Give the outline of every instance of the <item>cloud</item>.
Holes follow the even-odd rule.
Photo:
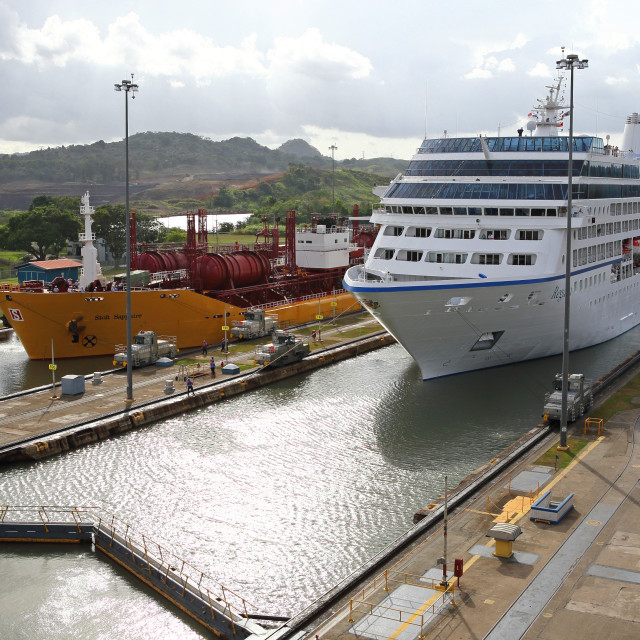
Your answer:
[[[629,82],[628,78],[622,77],[617,77],[609,76],[604,79],[605,84],[612,85],[621,85],[626,84]]]
[[[512,72],[516,70],[515,64],[512,58],[508,57],[499,58],[497,54],[501,54],[505,52],[520,49],[526,45],[529,40],[524,34],[517,34],[513,41],[502,43],[493,42],[489,44],[484,43],[476,47],[472,55],[474,62],[474,67],[469,73],[462,75],[466,79],[485,79],[492,78],[495,72]]]
[[[535,77],[550,78],[553,76],[553,72],[547,64],[539,62],[537,63],[527,72],[529,76]]]
[[[309,76],[329,82],[364,79],[371,74],[372,65],[368,58],[342,45],[325,42],[321,33],[318,28],[310,28],[298,38],[284,37],[276,38],[274,46],[267,54],[269,62],[269,74],[271,78],[284,72],[305,77]]]

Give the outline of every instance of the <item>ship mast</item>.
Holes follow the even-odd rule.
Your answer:
[[[101,266],[97,259],[97,250],[94,245],[95,235],[92,231],[92,216],[94,209],[89,203],[89,192],[87,191],[81,199],[80,214],[84,216],[84,233],[79,233],[79,241],[84,244],[81,250],[82,260],[82,268],[79,280],[79,287],[84,288],[98,279],[104,287],[105,279],[101,270]]]

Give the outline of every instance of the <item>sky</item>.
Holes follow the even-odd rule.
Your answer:
[[[330,157],[332,145],[336,159],[389,156],[409,160],[425,135],[515,135],[556,75],[556,60],[571,52],[589,60],[589,68],[574,72],[575,133],[610,135],[612,144],[619,142],[626,116],[640,109],[640,2],[611,0],[556,1],[486,0],[404,0],[400,3],[377,0],[172,0],[110,0],[0,0],[0,153],[18,153],[44,148],[124,139],[125,131],[125,94],[114,92],[114,84],[132,78],[140,88],[129,108],[129,134],[147,131],[189,132],[218,141],[241,135],[273,149],[292,138],[302,138]]]

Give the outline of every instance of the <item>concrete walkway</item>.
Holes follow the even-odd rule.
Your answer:
[[[640,495],[640,446],[634,446],[640,434],[640,411],[628,411],[608,422],[602,436],[582,434],[582,424],[574,426],[575,436],[590,441],[565,470],[541,469],[536,463],[541,451],[531,454],[517,468],[482,492],[465,510],[452,515],[447,532],[447,563],[452,570],[455,557],[464,560],[464,574],[454,595],[455,605],[450,600],[435,608],[432,603],[441,592],[424,584],[426,576],[443,575],[436,561],[443,553],[443,532],[442,528],[421,543],[388,570],[393,580],[378,577],[375,585],[350,596],[354,599],[318,627],[306,629],[302,638],[370,638],[374,640],[425,638],[444,640],[515,640],[521,638],[581,640],[593,638],[640,638]],[[556,526],[529,520],[530,492],[537,492],[540,483],[540,493],[550,489],[554,501],[573,493],[575,508]],[[514,555],[510,559],[494,557],[494,540],[485,536],[495,521],[517,523],[523,532],[513,544]],[[413,585],[409,592],[402,578]]]
[[[186,394],[186,386],[182,377],[175,379],[180,370],[176,365],[166,368],[151,366],[133,370],[133,403],[126,402],[127,378],[125,369],[102,376],[100,384],[94,385],[90,378],[86,380],[84,393],[73,395],[61,395],[60,385],[56,386],[54,399],[51,386],[43,387],[36,391],[15,394],[0,398],[0,447],[5,447],[83,422],[96,419],[107,414],[133,410],[149,402]],[[248,350],[245,343],[230,343],[230,354],[222,354],[219,349],[210,348],[206,357],[199,352],[180,355],[200,363],[203,375],[194,378],[195,393],[207,386],[224,384],[235,377],[221,374],[220,362],[252,365],[255,347],[270,340],[266,338],[252,342]],[[345,318],[341,326],[324,325],[322,330],[323,342],[314,344],[314,348],[340,345],[359,331],[373,333],[381,328],[367,313],[363,313]],[[209,359],[213,354],[217,364],[217,376],[215,381],[210,374]],[[173,381],[175,392],[169,397],[164,392],[167,379]],[[296,333],[310,333],[311,329],[305,328],[300,330],[292,329]]]

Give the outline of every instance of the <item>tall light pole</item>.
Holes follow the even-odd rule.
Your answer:
[[[329,149],[332,153],[332,213],[335,213],[335,164],[334,153],[338,148],[337,146],[332,144]]]
[[[131,270],[130,265],[131,261],[130,248],[130,214],[129,191],[129,162],[128,139],[128,97],[130,92],[133,94],[138,91],[138,85],[133,83],[133,74],[131,74],[131,80],[124,80],[119,84],[114,85],[115,91],[125,91],[125,199],[125,239],[126,247],[125,251],[126,269],[126,334],[127,356],[127,393],[126,402],[133,402],[132,366],[132,344],[131,309]],[[132,95],[133,100],[136,95]]]
[[[576,54],[570,54],[557,62],[556,68],[564,70],[569,69],[570,73],[570,97],[569,114],[570,118],[569,139],[568,170],[567,214],[566,227],[565,283],[564,329],[562,367],[562,394],[561,417],[560,448],[567,448],[568,397],[569,375],[569,342],[570,308],[571,265],[572,263],[571,247],[572,191],[573,157],[573,145],[574,69],[583,69],[588,67],[588,60],[580,60]]]

